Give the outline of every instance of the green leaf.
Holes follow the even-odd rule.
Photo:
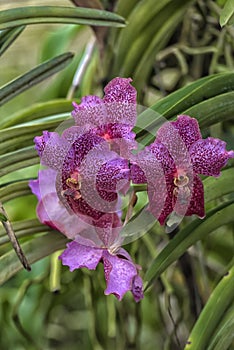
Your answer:
[[[151,68],[154,62],[155,56],[160,50],[164,48],[170,39],[179,23],[183,20],[185,13],[192,1],[184,0],[177,0],[169,3],[169,4],[165,10],[165,20],[152,37],[149,44],[143,52],[142,51],[136,66],[131,74],[133,78],[134,83],[140,93],[145,86],[145,83],[150,76]],[[157,21],[163,20],[164,14],[163,11]]]
[[[33,219],[29,220],[23,220],[11,223],[12,225],[17,238],[20,238],[43,233],[50,231],[52,232],[52,229],[51,229],[47,226],[43,224],[36,219]],[[0,228],[0,245],[2,245],[9,242],[9,237],[6,232],[3,228]]]
[[[211,177],[207,177],[204,181],[204,187],[205,203],[207,203],[213,200],[220,198],[225,195],[234,192],[234,187],[233,174],[234,170],[233,167],[228,169],[223,170],[221,175],[219,178]]]
[[[158,278],[165,270],[169,266],[175,261],[191,246],[196,242],[206,236],[214,230],[221,226],[229,223],[234,222],[233,212],[234,208],[234,198],[232,201],[226,202],[216,207],[208,212],[205,219],[203,220],[197,218],[181,230],[166,246],[159,254],[154,260],[149,268],[146,273],[145,277],[146,285],[146,289],[150,286],[154,279]]]
[[[23,7],[6,10],[0,12],[0,30],[13,27],[24,25],[34,24],[41,23],[54,23],[77,24],[81,24],[98,26],[102,26],[123,27],[125,24],[124,18],[111,12],[100,10],[83,8],[52,6],[30,6],[28,7]]]
[[[6,216],[4,214],[0,213],[0,221],[5,222],[8,220]]]
[[[24,147],[32,145],[34,137],[39,134],[41,134],[43,130],[53,131],[61,124],[67,127],[73,125],[72,119],[67,119],[70,117],[70,113],[68,114],[62,114],[57,116],[53,116],[30,122],[17,126],[0,130],[0,137],[1,141],[0,148],[0,154],[3,154],[7,152],[15,150],[21,147]]]
[[[182,112],[196,118],[198,121],[201,128],[210,126],[219,122],[231,119],[233,118],[234,104],[234,92],[227,92],[229,93],[222,94],[209,99],[203,102],[199,103],[188,109]]]
[[[38,66],[25,74],[14,80],[0,89],[0,106],[19,94],[35,85],[44,80],[50,76],[56,73],[68,65],[71,61],[73,57],[73,53],[65,53],[43,63]]]
[[[227,0],[221,12],[220,17],[220,26],[222,27],[227,24],[233,24],[234,22],[234,16],[233,18],[234,12],[234,0]]]
[[[21,180],[5,184],[5,185],[0,186],[0,199],[2,203],[4,203],[12,199],[14,199],[18,197],[27,195],[32,193],[28,185],[28,183],[30,179],[23,179],[25,180]]]
[[[220,74],[216,74],[208,77],[202,78],[178,90],[162,99],[138,116],[137,126],[139,126],[139,130],[137,130],[137,141],[145,145],[153,141],[160,121],[162,116],[168,119],[172,119],[177,115],[186,113],[198,119],[199,123],[201,127],[212,125],[222,120],[226,120],[233,117],[233,105],[234,73],[224,73]]]
[[[41,103],[37,103],[27,108],[21,110],[9,116],[0,119],[0,128],[4,128],[12,126],[16,124],[34,120],[50,116],[61,114],[72,111],[72,101],[64,99],[58,99],[50,101]]]
[[[218,349],[226,350],[230,349],[231,344],[234,338],[234,331],[233,333],[234,325],[234,303],[226,312],[222,319],[221,319],[219,324],[217,326],[215,332],[213,332],[213,335],[210,342],[209,343],[207,350],[220,350]]]
[[[158,113],[169,119],[197,104],[215,96],[228,92],[234,91],[234,73],[221,73],[219,74],[215,74],[207,77],[201,78],[190,84],[176,91],[154,104],[151,108]]]
[[[25,168],[25,167],[37,164],[39,164],[39,158],[33,146],[29,147],[23,148],[14,152],[11,152],[0,156],[0,162],[1,166],[0,171],[0,177],[5,175],[16,170]]]
[[[17,38],[22,32],[25,28],[25,26],[21,26],[19,27],[13,28],[1,31],[0,34],[0,57],[7,49]]]
[[[60,249],[65,248],[65,244],[69,241],[61,234],[57,232],[51,232],[40,237],[37,237],[25,243],[21,246],[28,261],[31,264],[47,256]],[[12,250],[5,254],[0,257],[0,285],[1,285],[18,272],[23,268],[17,256],[13,250]]]
[[[209,344],[217,333],[217,328],[219,328],[219,324],[222,320],[225,313],[229,306],[233,304],[234,300],[234,265],[229,272],[229,273],[225,275],[216,287],[212,293],[209,299],[201,313],[189,337],[188,344],[185,348],[185,350],[207,350]],[[228,348],[220,347],[216,347],[217,350],[220,349],[225,350]],[[233,314],[233,308],[232,311]]]
[[[129,54],[129,50],[132,50],[132,47],[140,36],[143,36],[142,44],[145,44],[146,47],[151,37],[145,34],[145,30],[147,26],[152,20],[156,18],[161,19],[158,14],[167,4],[171,0],[163,0],[155,2],[155,0],[146,0],[143,2],[139,2],[133,9],[128,19],[128,25],[120,33],[118,40],[116,49],[118,53],[115,58],[115,63],[113,69],[113,75],[116,75],[122,68],[124,71],[123,63],[126,59],[127,55]],[[121,12],[126,11],[126,1],[124,1],[124,4],[122,4],[123,9],[121,9],[121,4],[117,3],[120,8],[118,8]],[[158,26],[159,27],[164,22],[160,22]],[[155,27],[158,21],[154,21]],[[128,45],[131,41],[131,47]],[[127,36],[128,40],[125,40]],[[140,52],[137,53],[139,56]],[[153,29],[154,32],[154,26]]]

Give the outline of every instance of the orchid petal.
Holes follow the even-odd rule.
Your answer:
[[[194,175],[193,182],[193,189],[189,204],[187,211],[185,215],[189,216],[195,214],[199,217],[202,218],[206,217],[205,216],[204,199],[204,189],[203,184],[199,177],[196,175]]]
[[[192,171],[192,167],[189,153],[186,144],[181,136],[179,132],[176,128],[172,123],[173,122],[165,122],[160,128],[157,133],[157,135],[155,143],[162,143],[169,153],[177,169],[183,168],[190,172]],[[165,155],[163,155],[163,158],[165,158]],[[163,153],[164,154],[165,153],[162,149]]]
[[[104,90],[105,94],[103,100],[105,104],[107,110],[108,120],[109,123],[127,124],[132,127],[135,125],[136,119],[136,91],[134,87],[129,83],[133,80],[129,78],[115,78],[108,83]]]
[[[41,158],[41,163],[42,165],[46,165],[51,168],[56,170],[60,170],[62,166],[64,159],[65,159],[70,148],[70,144],[63,138],[59,136],[56,132],[52,132],[44,131],[42,136],[38,136],[34,138],[34,141],[36,145],[35,148],[37,149],[38,153]]]
[[[234,151],[226,151],[226,142],[210,137],[206,138],[208,139],[203,139],[199,140],[193,144],[190,148],[190,154],[194,169],[195,172],[200,174],[214,176],[219,176],[221,168],[225,166],[227,162],[230,158],[234,158]]]
[[[170,123],[178,130],[180,136],[188,149],[195,142],[200,139],[201,139],[201,135],[199,127],[197,120],[186,115],[179,115],[176,121]]]
[[[85,246],[87,245],[82,245],[75,241],[71,241],[73,242],[68,243],[66,248],[60,256],[59,259],[62,260],[62,264],[65,265],[69,266],[70,271],[72,271],[76,269],[85,267],[89,269],[90,270],[95,270],[98,264],[102,257],[102,249],[91,247]]]
[[[132,287],[132,293],[136,302],[139,302],[144,297],[143,290],[143,282],[140,276],[138,275],[137,275],[133,278]]]
[[[86,96],[84,97],[83,97],[80,104],[73,103],[74,109],[72,113],[72,115],[75,120],[76,125],[79,126],[87,125],[87,124],[93,127],[105,124],[106,122],[106,112],[104,103],[102,99],[97,96]]]
[[[111,254],[107,251],[103,251],[103,258],[105,278],[107,283],[107,287],[105,291],[105,295],[114,294],[120,301],[124,295],[127,291],[131,291],[132,289],[133,278],[137,275],[137,270],[134,264],[130,261]]]

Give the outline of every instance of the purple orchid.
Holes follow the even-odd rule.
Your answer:
[[[104,270],[107,287],[105,291],[105,295],[114,294],[120,301],[127,291],[131,291],[137,303],[143,298],[143,285],[142,280],[138,274],[139,266],[134,264],[129,254],[122,248],[120,248],[121,242],[120,237],[121,223],[117,214],[107,214],[100,219],[96,226],[90,221],[90,225],[77,215],[69,213],[59,200],[55,187],[56,171],[49,169],[39,171],[39,178],[36,180],[31,180],[29,184],[32,191],[38,198],[37,214],[40,221],[49,226],[60,231],[73,241],[67,244],[67,247],[59,258],[63,264],[69,266],[70,271],[79,268],[85,267],[91,270],[96,269],[98,263],[102,262],[104,266]]]
[[[104,273],[107,285],[105,292],[106,295],[113,294],[120,300],[121,300],[127,291],[131,291],[136,302],[139,302],[143,297],[143,284],[138,272],[141,268],[133,263],[129,254],[122,248],[120,248],[120,238],[119,233],[121,229],[120,218],[115,214],[107,214],[101,218],[98,226],[93,227],[102,243],[102,246],[97,246],[90,237],[88,242],[86,232],[79,236],[73,241],[67,244],[67,249],[63,252],[59,258],[62,260],[63,265],[68,265],[71,271],[80,268],[86,267],[90,270],[95,270],[99,262],[102,262],[104,266]]]
[[[63,233],[65,235],[70,239],[74,239],[77,235],[89,226],[87,222],[80,217],[76,215],[69,213],[62,203],[61,203],[57,194],[55,186],[56,176],[56,171],[49,169],[40,170],[38,176],[38,180],[29,180],[29,185],[32,191],[37,197],[38,201],[37,210],[37,215],[40,221],[44,224]]]
[[[224,167],[229,159],[234,157],[234,151],[226,151],[226,143],[218,139],[210,137],[206,139],[202,139],[197,120],[186,115],[179,115],[176,122],[168,122],[159,128],[155,141],[137,156],[131,168],[131,177],[134,183],[148,183],[149,209],[162,225],[173,211],[182,217],[185,215],[189,216],[195,214],[202,218],[205,216],[204,203],[204,191],[202,182],[198,176],[200,174],[211,176],[219,176],[221,168]]]
[[[108,212],[115,212],[120,210],[120,198],[118,194],[119,191],[126,192],[129,186],[130,174],[128,160],[119,156],[116,152],[110,150],[108,142],[89,131],[82,134],[77,126],[65,130],[61,137],[57,133],[43,132],[43,136],[35,138],[36,148],[41,158],[41,163],[56,171],[56,177],[55,184],[58,197],[65,207],[73,213],[80,214],[92,219],[97,220],[103,215]]]
[[[137,114],[136,105],[136,89],[129,83],[133,80],[129,78],[119,78],[117,77],[110,81],[104,89],[105,94],[103,99],[96,96],[89,96],[83,97],[80,104],[73,103],[74,109],[72,113],[76,126],[83,127],[87,130],[91,130],[97,135],[105,139],[109,144],[112,150],[114,150],[122,156],[128,158],[131,150],[136,148],[135,134],[132,132],[132,128],[135,126]]]
[[[130,183],[130,172],[128,156],[135,145],[135,135],[132,131],[136,118],[136,90],[130,85],[131,79],[117,78],[111,81],[105,89],[105,95],[102,100],[96,96],[88,96],[82,99],[81,105],[74,104],[76,110],[72,112],[76,125],[65,129],[61,136],[55,132],[44,131],[42,136],[35,137],[36,149],[41,159],[41,164],[49,168],[39,171],[38,180],[30,180],[30,186],[32,191],[38,198],[37,214],[40,221],[60,231],[74,241],[69,243],[60,258],[64,265],[68,265],[72,272],[75,268],[86,267],[94,270],[99,262],[103,262],[107,288],[104,294],[114,294],[120,300],[127,291],[131,290],[136,302],[143,298],[142,281],[138,274],[139,267],[134,264],[129,255],[121,246],[120,232],[123,226],[120,219],[121,211],[121,204],[120,193],[126,193]]]

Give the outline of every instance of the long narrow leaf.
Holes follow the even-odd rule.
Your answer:
[[[224,276],[211,295],[202,312],[191,333],[189,337],[188,344],[185,348],[185,350],[207,350],[209,342],[212,340],[212,336],[216,334],[216,329],[222,319],[224,314],[227,309],[234,301],[234,265],[229,272],[229,273]],[[218,348],[224,350],[227,348]]]
[[[13,114],[9,117],[9,116],[0,119],[0,128],[4,128],[12,126],[16,124],[22,123],[50,116],[61,114],[72,111],[72,101],[65,99],[57,99],[59,100],[54,100],[46,102],[41,103],[37,103],[29,107],[19,111]]]
[[[61,234],[57,232],[51,232],[40,237],[37,237],[26,243],[22,244],[22,248],[30,264],[32,264],[37,261],[47,256],[60,249],[65,248],[65,244],[69,241]],[[0,257],[0,285],[1,285],[18,272],[22,269],[22,267],[14,251],[12,250]]]
[[[68,65],[71,61],[73,57],[73,53],[65,53],[43,63],[38,66],[25,74],[14,80],[0,89],[0,106],[19,94],[35,85],[56,73]]]
[[[226,312],[223,318],[219,324],[216,328],[215,332],[214,332],[211,340],[209,343],[207,350],[217,350],[219,349],[226,350],[230,349],[231,343],[233,342],[234,336],[234,331],[233,333],[234,325],[234,303]]]
[[[14,199],[18,197],[23,196],[30,194],[31,194],[31,191],[28,185],[28,183],[29,179],[27,180],[22,180],[14,182],[9,183],[5,185],[0,186],[0,199],[2,203],[4,203],[12,199]]]
[[[52,228],[51,230],[48,226],[42,224],[36,219],[32,219],[30,220],[25,220],[14,222],[12,222],[12,225],[17,238],[20,238],[28,236],[36,235],[50,231],[51,232],[52,232]],[[9,238],[5,231],[2,229],[0,229],[0,245],[5,244],[9,242]]]
[[[22,32],[25,28],[25,26],[19,26],[19,27],[8,29],[0,32],[0,57],[8,48],[17,38]]]
[[[221,226],[229,223],[234,222],[233,212],[234,208],[234,200],[227,202],[213,209],[208,212],[205,220],[195,219],[192,223],[188,225],[177,234],[167,245],[159,254],[154,260],[145,275],[146,287],[147,289],[149,287],[154,279],[160,276],[161,273],[170,265],[175,261],[191,246],[196,242],[206,236],[214,230]]]
[[[0,172],[0,176],[3,176],[7,174],[16,170],[25,168],[25,167],[37,164],[39,164],[39,158],[33,146],[29,147],[26,147],[14,152],[8,153],[4,155],[0,156],[0,165],[1,163]]]
[[[0,12],[0,30],[17,26],[41,23],[57,23],[78,24],[82,24],[98,26],[98,25],[103,26],[124,27],[125,23],[124,19],[120,16],[113,13],[101,10],[83,8],[52,6],[30,6],[28,7],[16,8]]]
[[[69,118],[70,114],[63,114],[56,116],[52,116],[49,118],[45,118],[39,121],[37,120],[34,122],[24,124],[20,126],[0,130],[0,137],[1,141],[0,148],[0,154],[3,154],[7,152],[13,151],[20,148],[20,147],[24,147],[32,145],[34,137],[41,134],[43,130],[53,131],[62,123]],[[65,125],[68,126],[68,123]]]

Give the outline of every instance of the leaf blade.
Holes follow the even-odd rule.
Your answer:
[[[212,338],[213,334],[215,334],[218,327],[219,323],[222,319],[225,312],[232,303],[233,303],[234,299],[233,287],[234,283],[234,265],[230,270],[228,274],[223,277],[212,293],[209,299],[201,313],[189,337],[188,345],[185,348],[185,350],[206,350],[208,346],[209,342]]]
[[[65,236],[57,232],[51,232],[40,237],[35,238],[26,243],[22,244],[22,248],[30,264],[32,264],[37,261],[47,256],[60,249],[65,248],[65,245],[68,241]],[[14,251],[12,250],[5,254],[0,257],[0,286],[23,268],[22,267]]]
[[[97,26],[99,25],[104,26],[123,27],[125,24],[124,18],[120,16],[111,12],[100,10],[95,9],[79,8],[68,7],[54,6],[30,6],[26,7],[23,7],[6,10],[0,12],[0,30],[3,29],[14,27],[21,25],[28,25],[42,23],[57,23],[78,24],[93,25]]]
[[[221,9],[220,20],[220,26],[222,27],[226,25],[226,24],[230,24],[234,23],[230,21],[232,17],[234,14],[234,0],[227,0],[222,10]]]
[[[74,55],[69,52],[58,56],[39,65],[30,71],[17,78],[11,82],[7,84],[0,89],[0,106],[7,102],[11,99],[33,86],[44,80],[52,75],[56,73],[68,65],[71,61]]]
[[[233,200],[225,203],[213,209],[208,212],[205,220],[196,219],[180,231],[166,246],[159,254],[154,260],[147,271],[145,277],[146,285],[146,289],[150,286],[155,278],[159,277],[162,272],[170,265],[180,257],[188,248],[207,234],[211,232],[215,229],[223,225],[234,221],[234,219],[232,214],[234,209],[234,198]]]
[[[0,32],[0,56],[2,56],[2,55],[8,48],[18,37],[23,31],[25,28],[25,26],[18,26],[20,27],[12,28],[8,29]]]

